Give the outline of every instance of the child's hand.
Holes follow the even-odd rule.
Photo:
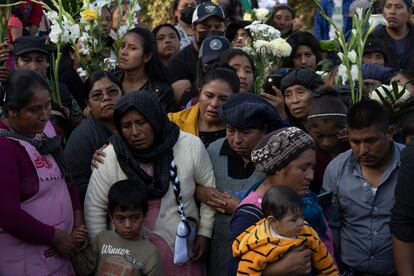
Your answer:
[[[86,247],[88,243],[87,236],[87,230],[84,225],[79,226],[81,227],[76,228],[72,231],[72,235],[75,240],[77,248],[81,250],[86,248]]]

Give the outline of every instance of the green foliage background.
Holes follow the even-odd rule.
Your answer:
[[[173,0],[140,0],[141,9],[141,20],[143,25],[151,29],[159,24],[166,22],[170,23],[174,23],[174,18],[171,9],[172,4]],[[291,0],[289,4],[295,8],[297,15],[304,14],[303,18],[306,19],[305,25],[312,26],[313,15],[316,7],[313,1],[305,0]],[[81,0],[66,0],[68,1],[63,1],[65,10],[69,11],[73,15],[75,15],[82,5],[83,1]]]

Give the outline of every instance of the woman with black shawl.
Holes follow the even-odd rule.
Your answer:
[[[108,190],[115,182],[126,179],[132,179],[149,195],[149,210],[144,222],[144,238],[148,238],[159,250],[162,258],[163,268],[163,275],[202,275],[205,268],[200,259],[207,251],[207,240],[211,237],[214,213],[213,209],[202,203],[198,208],[194,198],[196,183],[202,183],[206,186],[215,187],[215,182],[211,162],[201,140],[194,136],[180,131],[176,125],[168,120],[166,113],[152,92],[141,91],[137,93],[130,93],[124,96],[118,104],[114,113],[114,120],[118,133],[111,137],[109,146],[104,150],[105,156],[103,164],[93,171],[89,184],[85,201],[85,214],[90,238],[94,237],[101,231],[107,228],[106,215]],[[173,256],[177,226],[180,221],[173,183],[169,179],[178,180],[181,191],[186,216],[195,218],[198,222],[197,236],[193,252],[192,262],[178,266],[173,264]],[[176,166],[175,173],[170,174],[170,167]]]

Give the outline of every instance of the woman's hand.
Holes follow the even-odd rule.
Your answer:
[[[104,163],[104,159],[106,156],[106,155],[103,151],[108,145],[106,144],[101,147],[102,148],[97,149],[93,155],[91,165],[92,170],[94,168],[98,169],[99,164],[103,164]]]
[[[53,237],[52,244],[53,246],[59,254],[67,258],[69,258],[75,253],[77,249],[76,245],[76,241],[74,237],[72,235],[65,232],[59,229],[55,228],[54,239]]]
[[[302,246],[292,250],[283,257],[278,261],[268,265],[262,275],[264,276],[269,275],[307,275],[311,270],[311,249],[306,249]]]
[[[197,185],[196,188],[196,199],[200,202],[201,202],[205,203],[219,212],[224,213],[226,212],[226,208],[228,204],[227,200],[231,199],[231,196],[225,193],[220,192],[218,189],[210,187],[200,186],[202,185]]]
[[[262,97],[272,105],[277,111],[281,120],[285,120],[287,119],[287,115],[285,110],[285,106],[284,99],[282,92],[276,87],[272,85],[272,88],[275,93],[274,95],[264,92],[264,91],[260,93],[261,98]]]
[[[9,56],[11,51],[10,47],[8,43],[4,43],[0,44],[0,63],[2,63],[2,64],[8,61]]]
[[[203,236],[197,235],[191,258],[193,262],[195,262],[199,260],[201,258],[207,255],[209,239]]]

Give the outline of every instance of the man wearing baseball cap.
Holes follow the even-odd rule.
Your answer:
[[[225,26],[224,19],[225,21],[225,16],[221,7],[211,2],[205,2],[198,5],[193,13],[192,22],[195,40],[195,42],[187,46],[171,58],[167,66],[170,75],[172,86],[174,90],[176,102],[180,103],[185,91],[189,90],[196,79],[197,75],[197,70],[199,50],[205,38],[212,36],[224,36]]]
[[[414,53],[412,50],[414,46],[414,27],[411,26],[410,22],[410,18],[412,14],[412,0],[384,0],[383,16],[388,21],[388,26],[382,26],[375,30],[372,36],[380,40],[383,44],[386,52],[387,60],[385,66],[390,67],[397,71],[404,70],[414,70]]]
[[[49,52],[44,39],[34,36],[23,36],[16,39],[13,44],[15,68],[17,70],[32,70],[37,72],[46,77],[47,75],[47,69],[49,66]],[[67,111],[67,114],[73,124],[75,125],[79,123],[82,117],[81,110],[76,101],[70,93],[66,86],[60,84],[60,91],[63,108]]]

